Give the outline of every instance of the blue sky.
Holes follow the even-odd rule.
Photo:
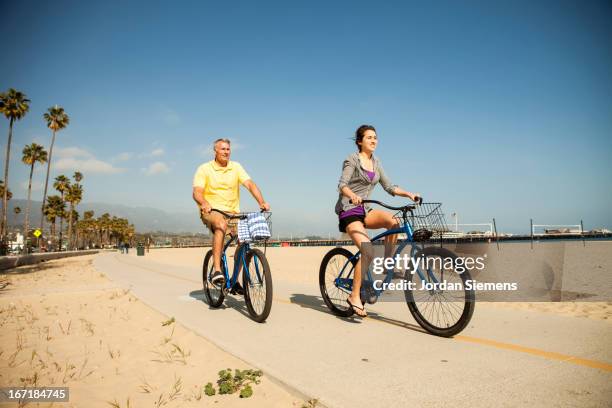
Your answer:
[[[457,212],[461,223],[481,223],[495,216],[502,231],[527,232],[530,217],[539,223],[574,224],[584,219],[586,227],[612,226],[612,79],[612,7],[609,2],[549,1],[478,2],[474,1],[396,2],[153,2],[1,2],[0,34],[11,41],[4,43],[0,90],[14,87],[25,92],[32,101],[29,114],[15,126],[10,183],[17,197],[26,195],[27,167],[19,162],[22,146],[33,141],[49,145],[50,134],[42,119],[43,111],[57,102],[71,117],[71,125],[58,136],[53,175],[80,170],[85,174],[85,201],[117,203],[190,213],[195,210],[191,198],[191,177],[199,164],[211,158],[207,149],[213,139],[226,136],[234,141],[233,159],[241,162],[261,188],[273,208],[276,232],[337,234],[337,222],[333,211],[341,162],[355,148],[350,138],[357,126],[365,122],[377,126],[380,142],[378,153],[392,181],[433,201],[443,201],[446,213]],[[36,172],[34,199],[40,199],[44,171]],[[255,209],[255,202],[243,191],[242,209]],[[373,197],[400,204],[379,188]],[[0,121],[0,135],[7,133],[8,121]]]

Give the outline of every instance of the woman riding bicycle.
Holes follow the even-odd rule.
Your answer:
[[[378,158],[373,155],[378,143],[376,131],[372,125],[362,125],[355,132],[355,142],[359,151],[348,156],[344,161],[338,187],[340,193],[336,204],[335,211],[339,218],[339,231],[348,233],[355,245],[359,248],[361,243],[370,241],[365,229],[395,228],[399,226],[398,222],[391,213],[382,210],[365,208],[361,202],[369,197],[376,184],[380,182],[385,191],[394,196],[406,197],[416,202],[421,200],[419,195],[402,189],[392,183],[386,175]],[[357,315],[363,317],[367,315],[363,304],[360,298],[361,280],[361,262],[358,262],[355,267],[352,291],[347,300]],[[386,236],[385,242],[388,247],[396,243],[397,235]]]

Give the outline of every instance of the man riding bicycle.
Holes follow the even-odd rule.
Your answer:
[[[221,269],[221,253],[223,248],[224,238],[227,233],[235,233],[235,225],[229,225],[228,221],[221,213],[210,211],[214,208],[229,213],[240,213],[240,196],[239,185],[246,187],[258,203],[262,210],[269,211],[270,207],[263,197],[258,187],[238,162],[230,161],[231,148],[229,139],[217,139],[214,143],[215,159],[199,166],[194,176],[193,183],[193,198],[198,205],[202,222],[207,226],[213,235],[212,245],[214,270],[210,281],[217,286],[223,285],[225,279]],[[238,287],[234,289],[238,292],[242,289]]]

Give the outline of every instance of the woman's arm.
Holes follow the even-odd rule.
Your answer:
[[[419,193],[414,193],[404,190],[399,187],[395,187],[394,191],[394,195],[408,198],[414,202],[418,202],[421,198]]]
[[[346,158],[343,163],[342,172],[339,182],[338,187],[339,191],[346,197],[347,197],[351,200],[353,204],[357,205],[361,203],[361,198],[354,193],[348,186],[348,183],[353,174],[355,170],[355,167],[352,161]]]
[[[362,200],[362,198],[357,195],[347,186],[346,186],[341,189],[342,194],[350,199],[352,204],[357,205],[361,204]]]

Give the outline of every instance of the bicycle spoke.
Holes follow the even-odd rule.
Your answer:
[[[245,291],[248,291],[251,305],[255,313],[259,315],[264,311],[266,303],[265,301],[266,297],[266,287],[265,280],[263,277],[263,263],[259,260],[257,255],[253,255],[250,259],[247,268],[248,269],[242,272],[246,274],[248,282],[245,286]]]
[[[432,291],[428,290],[420,290],[416,289],[411,292],[412,301],[416,309],[422,318],[432,326],[437,329],[447,329],[459,323],[466,309],[466,289],[463,281],[464,277],[451,269],[437,268],[434,267],[423,272],[424,278],[423,282],[433,282],[444,283],[451,287],[459,288],[446,290],[437,289]],[[431,255],[426,261],[432,260],[437,261],[438,255]],[[419,284],[418,274],[414,274],[412,278],[415,283]],[[433,265],[442,264],[433,261]]]
[[[325,276],[325,285],[329,299],[339,308],[345,308],[347,293],[343,290],[337,287],[335,282],[336,278],[341,277],[340,272],[346,262],[346,258],[339,255],[330,259]],[[348,275],[346,269],[341,275]]]

